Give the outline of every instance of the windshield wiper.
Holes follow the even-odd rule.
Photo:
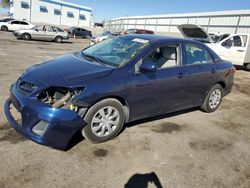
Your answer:
[[[96,57],[92,55],[86,54],[82,52],[81,51],[82,54],[85,58],[93,60],[97,62],[102,65],[106,65],[107,64],[103,63],[103,61],[97,57]]]

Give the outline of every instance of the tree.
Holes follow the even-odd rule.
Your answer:
[[[0,3],[0,7],[7,8],[10,6],[10,0],[1,0]]]

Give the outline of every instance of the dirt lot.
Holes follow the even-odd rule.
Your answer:
[[[172,114],[154,119],[149,119],[129,124],[125,130],[114,140],[98,145],[92,144],[85,140],[77,144],[68,151],[60,151],[39,145],[22,137],[11,128],[5,118],[3,110],[4,103],[8,96],[9,87],[28,66],[68,52],[78,51],[88,45],[88,40],[71,40],[67,43],[59,44],[47,42],[17,40],[9,33],[0,32],[0,121],[0,188],[12,187],[24,187],[28,188],[35,187],[74,187],[79,188],[90,187],[110,188],[129,187],[155,187],[154,184],[160,184],[164,187],[214,187],[231,188],[240,187],[250,188],[250,182],[250,73],[242,70],[236,72],[235,85],[231,94],[224,98],[222,105],[219,110],[211,114],[207,114],[197,110],[191,110],[178,114]]]

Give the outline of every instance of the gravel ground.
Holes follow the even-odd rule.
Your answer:
[[[60,151],[37,144],[21,136],[9,126],[3,112],[3,105],[9,94],[9,87],[28,66],[69,52],[78,51],[88,45],[88,40],[76,39],[60,44],[49,42],[16,40],[11,33],[0,32],[0,107],[0,188],[7,188],[23,187],[27,188],[38,187],[68,187],[81,188],[86,187],[95,188],[146,187],[155,187],[160,184],[164,187],[182,188],[187,187],[216,187],[221,188],[250,187],[250,73],[243,70],[238,70],[235,75],[235,85],[231,94],[225,97],[219,110],[211,114],[207,114],[195,109],[188,110],[159,117],[130,123],[124,131],[114,140],[101,144],[96,145],[83,140],[67,151]]]

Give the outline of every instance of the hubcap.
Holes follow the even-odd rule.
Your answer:
[[[210,96],[209,100],[209,104],[210,108],[214,109],[215,108],[219,105],[221,98],[221,91],[218,89],[217,89],[213,91]]]
[[[97,110],[96,114],[93,117],[91,123],[91,129],[94,135],[101,137],[107,136],[114,132],[114,130],[118,127],[120,116],[120,115],[117,109],[113,107],[109,106],[101,108],[98,112]]]

